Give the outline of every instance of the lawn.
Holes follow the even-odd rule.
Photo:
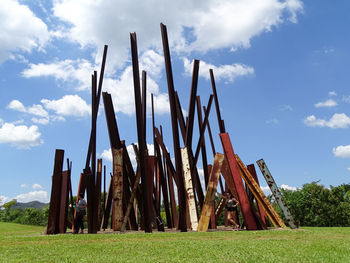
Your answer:
[[[43,227],[29,226],[7,223],[0,223],[0,262],[260,262],[350,262],[350,228],[304,228],[297,230],[243,231],[237,232],[229,231],[200,233],[194,232],[182,233],[178,232],[145,234],[145,233],[77,235],[65,234],[47,236],[41,233],[45,232]]]

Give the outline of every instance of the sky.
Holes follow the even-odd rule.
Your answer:
[[[3,0],[0,9],[0,204],[15,198],[20,202],[36,201],[49,202],[55,149],[65,149],[65,157],[72,161],[73,194],[77,191],[79,176],[85,164],[91,126],[91,74],[100,68],[104,44],[109,45],[103,89],[112,95],[121,139],[125,140],[132,157],[131,144],[137,142],[129,32],[137,32],[140,70],[147,70],[147,143],[152,154],[152,142],[150,110],[150,93],[155,95],[155,123],[163,126],[166,145],[173,157],[170,112],[159,22],[166,24],[169,38],[175,87],[179,94],[184,114],[188,109],[193,59],[200,59],[198,92],[202,105],[206,105],[211,91],[209,69],[213,67],[221,112],[234,149],[244,163],[251,164],[263,158],[279,186],[293,190],[316,180],[327,187],[350,182],[350,62],[349,1],[252,0],[219,1],[215,0],[145,1],[97,0]],[[107,176],[111,171],[111,158],[107,127],[102,103],[97,122],[97,154],[107,169]],[[209,118],[217,151],[222,152],[214,106]],[[198,142],[198,124],[195,120],[193,149]],[[206,136],[209,163],[213,161],[209,140]],[[262,175],[258,172],[262,188],[266,191],[267,187]],[[198,168],[202,171],[202,163],[199,159]]]

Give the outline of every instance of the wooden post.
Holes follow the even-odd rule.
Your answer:
[[[198,232],[203,232],[207,231],[213,207],[213,203],[215,200],[215,194],[217,190],[217,186],[221,169],[224,160],[224,156],[223,154],[217,153],[215,156],[212,170],[210,175],[207,189],[201,214],[198,226]]]

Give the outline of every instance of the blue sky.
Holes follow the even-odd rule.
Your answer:
[[[291,189],[316,180],[327,186],[349,183],[350,173],[350,112],[350,58],[349,5],[348,1],[252,0],[222,1],[117,1],[57,0],[53,1],[35,0],[3,0],[0,11],[0,126],[1,202],[16,198],[20,201],[49,200],[55,148],[65,149],[65,156],[73,162],[73,191],[76,193],[79,175],[84,167],[90,132],[91,76],[94,69],[99,71],[104,43],[109,45],[103,90],[108,91],[112,96],[121,137],[129,145],[137,141],[136,124],[134,111],[129,32],[137,32],[140,68],[147,70],[149,94],[155,93],[156,125],[163,124],[167,148],[173,153],[168,99],[159,23],[164,21],[168,30],[176,89],[179,93],[183,109],[187,112],[193,59],[200,59],[200,76],[198,92],[201,97],[202,105],[206,105],[211,91],[208,69],[214,68],[221,111],[235,151],[247,165],[263,157],[278,184]],[[98,117],[97,152],[107,167],[108,175],[111,170],[108,135],[102,106]],[[211,111],[210,120],[217,150],[222,153],[215,112]],[[152,145],[150,119],[148,117],[147,142]],[[212,161],[210,145],[207,137],[208,160]],[[267,186],[260,174],[262,185]],[[193,146],[199,137],[196,133]]]

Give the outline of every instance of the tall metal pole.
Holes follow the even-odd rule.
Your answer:
[[[169,46],[166,26],[160,23],[162,39],[163,47],[165,64],[167,76],[168,90],[170,106],[173,135],[173,142],[175,161],[177,177],[180,179],[178,183],[178,189],[179,211],[179,224],[178,228],[183,232],[187,232],[186,209],[186,198],[185,193],[184,182],[182,172],[182,167],[180,147],[178,129],[178,128],[175,99],[173,78]]]
[[[144,138],[143,123],[143,117],[141,103],[140,85],[139,70],[138,58],[137,45],[136,33],[131,33],[130,36],[131,46],[132,64],[133,70],[134,90],[136,113],[137,126],[138,134],[138,138],[140,165],[141,178],[143,202],[143,209],[145,228],[145,232],[152,233],[152,220],[151,215],[152,203],[150,190],[151,188],[146,177],[146,164],[145,160],[146,152],[146,147]]]

